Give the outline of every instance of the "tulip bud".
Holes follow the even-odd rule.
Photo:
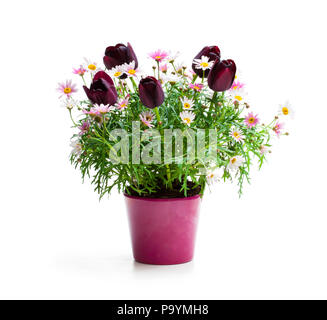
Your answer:
[[[201,59],[202,55],[203,56],[209,57],[209,61],[213,61],[220,60],[220,49],[216,46],[206,46],[196,55],[194,59]],[[203,70],[201,69],[197,69],[196,70],[195,65],[193,62],[192,67],[193,71],[200,77],[202,78],[203,76]],[[207,78],[210,70],[205,70],[205,75],[204,73],[205,78]]]
[[[108,105],[112,105],[116,103],[117,99],[117,92],[113,82],[110,76],[103,71],[98,71],[95,75],[91,84],[90,88],[83,86],[85,92],[88,98],[92,103],[100,105],[101,104]]]
[[[155,78],[151,76],[142,79],[139,84],[139,95],[142,103],[147,107],[152,109],[156,107],[159,107],[164,101],[164,93],[161,85],[159,81]]]
[[[124,44],[118,44],[114,46],[110,46],[106,48],[105,52],[105,56],[103,57],[103,61],[107,69],[109,70],[117,66],[121,65],[125,63],[129,63],[133,61],[135,61],[135,70],[138,66],[138,61],[136,56],[130,43],[128,43],[126,47]]]
[[[228,90],[232,85],[234,81],[235,77],[236,70],[236,66],[233,60],[229,59],[227,60],[223,60],[219,62],[219,60],[217,60],[211,69],[208,76],[208,84],[211,89],[215,91],[220,92]]]

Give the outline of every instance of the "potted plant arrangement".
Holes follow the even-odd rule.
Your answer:
[[[195,56],[190,69],[178,62],[177,56],[160,49],[149,54],[149,58],[153,60],[153,66],[149,73],[142,72],[132,46],[128,43],[107,47],[103,59],[104,66],[86,58],[84,64],[73,70],[83,83],[83,100],[74,98],[78,88],[69,80],[59,84],[62,102],[69,112],[75,130],[72,141],[71,163],[80,170],[83,178],[90,177],[100,198],[109,193],[115,187],[124,194],[128,212],[134,257],[136,261],[151,264],[178,264],[192,260],[201,199],[207,186],[219,181],[236,180],[241,194],[244,180],[248,180],[251,166],[256,158],[260,168],[270,148],[271,135],[287,135],[278,115],[268,124],[263,124],[256,113],[251,110],[245,99],[244,85],[236,74],[236,64],[232,59],[222,60],[218,46],[206,46]],[[281,106],[280,116],[291,117],[293,112],[288,103]]]

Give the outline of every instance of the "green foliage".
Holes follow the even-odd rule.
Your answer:
[[[83,122],[88,121],[90,125],[89,130],[83,134],[74,134],[73,138],[78,142],[79,149],[71,154],[71,161],[75,167],[80,169],[83,178],[90,177],[100,197],[110,193],[113,188],[117,187],[119,192],[124,192],[129,187],[140,195],[154,193],[163,185],[169,188],[178,181],[181,190],[187,197],[189,190],[188,181],[192,181],[195,186],[200,186],[202,194],[208,181],[207,173],[218,169],[222,172],[219,178],[223,181],[237,179],[239,188],[239,192],[241,196],[244,180],[249,181],[250,168],[256,158],[260,168],[265,160],[265,154],[260,152],[263,145],[269,147],[270,134],[276,121],[275,119],[267,126],[259,124],[250,129],[245,123],[244,111],[249,107],[246,103],[239,104],[224,93],[215,93],[205,86],[201,92],[197,92],[189,87],[190,80],[184,74],[180,74],[177,82],[168,81],[163,84],[165,95],[165,101],[158,109],[160,122],[157,115],[153,121],[154,128],[159,130],[170,129],[186,129],[187,125],[181,121],[180,113],[184,110],[180,99],[185,97],[194,99],[193,112],[196,116],[189,128],[206,129],[216,129],[217,135],[217,155],[215,159],[208,159],[204,161],[196,156],[193,163],[186,163],[186,149],[183,150],[183,163],[175,163],[174,152],[171,164],[146,164],[141,161],[139,164],[132,163],[132,121],[140,121],[140,113],[150,110],[141,104],[135,81],[121,80],[116,84],[120,98],[124,98],[129,93],[129,103],[127,108],[123,110],[115,109],[104,115],[95,117],[85,114],[80,115],[78,121],[74,122],[76,127],[82,126]],[[123,129],[128,130],[130,159],[128,163],[116,163],[109,159],[110,152],[118,141],[112,137],[111,132],[115,129]],[[235,156],[242,156],[245,162],[236,170],[231,170],[230,161]],[[230,134],[232,128],[238,129],[244,137],[243,142],[237,142]],[[93,106],[87,101],[81,101],[78,108],[88,110]],[[151,137],[141,141],[141,149],[151,141]],[[163,136],[161,150],[164,150],[165,142]],[[142,132],[148,128],[141,123]],[[209,145],[207,140],[205,149],[209,152]],[[193,79],[193,83],[197,80]]]

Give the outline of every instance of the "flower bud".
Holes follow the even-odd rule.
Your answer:
[[[114,46],[110,46],[106,48],[105,52],[105,56],[103,57],[103,61],[107,69],[109,70],[117,66],[127,63],[127,64],[133,61],[135,61],[135,69],[137,69],[138,65],[138,61],[136,56],[130,43],[128,43],[126,47],[124,44],[118,44]]]
[[[108,105],[112,105],[116,103],[117,99],[117,92],[113,82],[110,76],[103,71],[98,71],[95,75],[91,84],[90,88],[83,86],[85,92],[88,98],[92,103],[100,105],[101,104]]]
[[[147,107],[152,109],[156,107],[159,107],[164,101],[164,93],[161,85],[159,81],[155,78],[151,76],[142,79],[139,84],[139,95],[142,103]]]
[[[219,60],[217,60],[211,69],[208,76],[208,84],[211,89],[218,92],[226,91],[226,90],[230,89],[234,81],[235,77],[236,70],[236,66],[233,60],[229,59],[227,60],[223,60],[219,62]]]

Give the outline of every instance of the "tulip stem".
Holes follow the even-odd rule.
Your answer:
[[[157,119],[158,125],[162,140],[163,142],[163,131],[161,127],[161,120],[159,112],[158,107],[155,107],[154,109]],[[166,164],[166,168],[168,184],[169,189],[172,189],[171,173],[170,168],[168,164]]]
[[[215,91],[212,97],[212,98],[209,111],[211,115],[213,105],[214,105],[215,102],[216,104],[217,92]]]
[[[133,78],[131,76],[130,78],[130,79],[132,83],[133,87],[135,91],[136,93],[137,91],[137,86]]]

